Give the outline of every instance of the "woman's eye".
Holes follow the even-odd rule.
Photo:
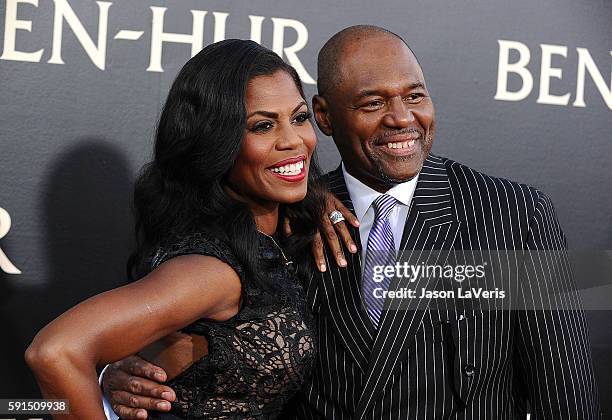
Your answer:
[[[303,123],[310,119],[312,116],[313,115],[309,112],[305,112],[298,114],[294,119],[295,122],[299,123]]]
[[[273,126],[272,122],[264,121],[256,124],[251,128],[251,131],[260,133],[269,131]]]

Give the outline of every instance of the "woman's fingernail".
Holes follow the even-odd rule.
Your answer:
[[[323,272],[327,271],[326,270],[326,266],[325,264],[321,264],[320,266],[320,270]]]
[[[160,402],[156,405],[159,410],[169,410],[170,408],[170,403],[166,402]]]
[[[172,393],[168,391],[166,391],[161,394],[161,398],[168,400],[172,399]]]
[[[344,265],[345,267],[347,263],[345,259],[341,258],[343,259],[340,259],[340,265],[344,267]]]
[[[352,252],[356,252],[357,251],[357,247],[353,244],[350,245],[350,249]]]

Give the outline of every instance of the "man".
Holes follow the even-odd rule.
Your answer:
[[[348,228],[359,252],[347,255],[346,268],[331,266],[332,254],[326,249],[325,260],[329,270],[313,277],[307,287],[309,303],[319,322],[318,358],[313,373],[291,406],[298,418],[311,419],[525,419],[527,410],[537,419],[594,419],[600,416],[585,322],[570,289],[570,310],[513,310],[493,304],[484,310],[471,300],[452,299],[438,300],[417,294],[394,308],[391,297],[381,298],[381,293],[394,289],[388,282],[373,279],[373,271],[395,251],[402,255],[437,263],[444,255],[426,250],[504,250],[528,255],[518,263],[508,252],[496,256],[511,274],[521,277],[517,287],[524,302],[540,302],[551,297],[541,289],[560,283],[572,285],[571,270],[565,270],[565,240],[548,197],[534,188],[484,175],[457,163],[430,154],[435,130],[435,114],[418,61],[403,39],[379,27],[353,26],[334,35],[321,50],[318,60],[318,95],[312,99],[316,122],[323,133],[333,137],[342,158],[342,166],[326,176],[330,189],[359,218],[361,226]],[[133,396],[132,391],[160,398],[161,391],[172,392],[143,379],[129,378],[126,371],[152,377],[152,366],[134,359],[118,364],[105,379],[114,406],[125,416],[137,414],[125,406],[152,408],[160,400]],[[562,260],[552,261],[546,251],[560,251]],[[448,283],[437,282],[433,288],[447,287]]]

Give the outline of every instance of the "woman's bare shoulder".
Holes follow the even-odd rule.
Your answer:
[[[174,257],[162,263],[145,278],[145,287],[160,287],[175,296],[182,296],[181,305],[185,305],[197,307],[205,303],[206,312],[201,315],[216,320],[228,319],[237,312],[240,304],[242,286],[240,276],[234,267],[214,256],[195,254],[187,254]]]

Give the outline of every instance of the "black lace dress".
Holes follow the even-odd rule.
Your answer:
[[[227,244],[216,238],[202,234],[195,234],[181,240],[173,246],[159,250],[152,262],[153,269],[172,257],[188,254],[200,254],[213,256],[227,263],[238,273],[242,284],[242,300],[239,312],[229,320],[221,322],[201,319],[184,328],[183,332],[202,335],[207,338],[209,353],[167,384],[175,390],[177,397],[169,414],[150,411],[150,419],[274,419],[278,417],[284,405],[299,389],[311,371],[316,350],[314,324],[306,303],[304,291],[294,272],[291,265],[286,265],[279,249],[270,238],[260,233],[259,254],[261,261],[261,274],[273,280],[278,289],[272,294],[258,287],[247,275]]]

